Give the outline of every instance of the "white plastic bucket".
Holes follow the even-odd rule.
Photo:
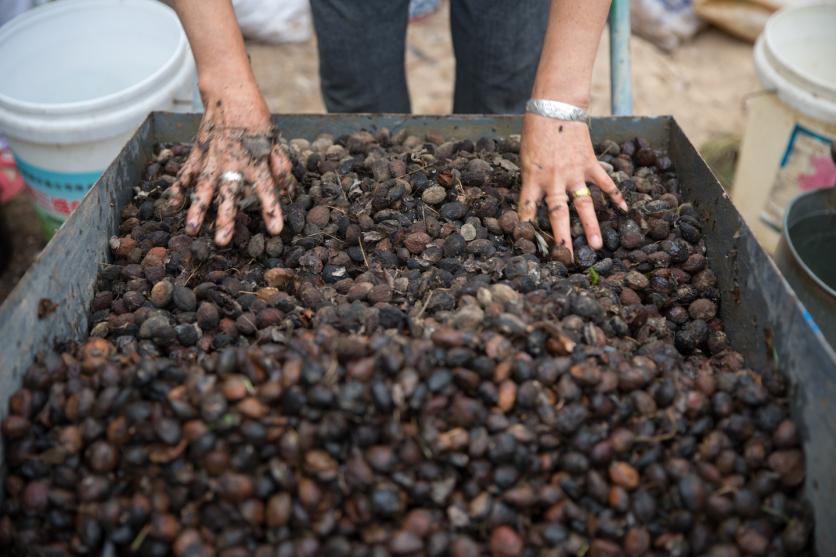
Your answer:
[[[154,110],[191,110],[194,94],[195,72],[192,55],[184,32],[175,13],[162,3],[151,0],[64,0],[39,7],[23,14],[0,29],[0,132],[5,134],[32,195],[46,234],[51,236],[113,159],[148,113]]]
[[[836,181],[836,167],[830,157],[830,146],[836,137],[836,2],[819,1],[785,8],[770,17],[754,48],[754,64],[765,91],[746,100],[747,122],[737,167],[732,199],[761,243],[771,252],[780,238],[780,228],[786,206],[798,193],[833,186]]]

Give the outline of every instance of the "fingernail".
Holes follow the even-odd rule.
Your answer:
[[[592,235],[589,240],[589,245],[595,249],[599,249],[602,245],[602,241],[600,236],[596,235]]]
[[[627,212],[628,210],[628,206],[625,201],[622,201],[620,205],[619,206],[623,211]]]

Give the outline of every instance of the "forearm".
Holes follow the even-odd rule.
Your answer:
[[[197,65],[200,89],[204,99],[224,96],[237,90],[257,90],[255,79],[250,65],[242,36],[230,0],[175,0],[174,5],[189,40]]]
[[[593,65],[602,31],[606,22],[610,4],[610,0],[590,0],[582,2],[574,0],[552,0],[547,30],[531,97],[557,100],[583,107],[588,107]]]

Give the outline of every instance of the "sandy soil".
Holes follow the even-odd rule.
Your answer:
[[[716,135],[732,134],[741,135],[744,124],[744,97],[760,89],[752,63],[751,46],[710,28],[672,54],[666,54],[641,39],[633,38],[631,42],[635,113],[643,115],[673,114],[694,143],[699,146]],[[447,4],[444,8],[428,18],[409,25],[406,62],[413,112],[420,114],[443,114],[451,111],[454,68]],[[318,71],[315,38],[304,43],[273,46],[251,43],[249,49],[256,76],[272,111],[287,113],[319,113],[325,110],[319,94]],[[605,33],[598,54],[593,77],[591,110],[594,115],[609,114],[609,86],[608,41]]]

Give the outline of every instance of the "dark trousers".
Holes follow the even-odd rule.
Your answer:
[[[322,93],[328,112],[411,112],[404,63],[409,0],[311,0],[314,25],[317,35]],[[450,0],[451,28],[456,65],[454,113],[522,113],[531,92],[548,19],[549,0]]]

